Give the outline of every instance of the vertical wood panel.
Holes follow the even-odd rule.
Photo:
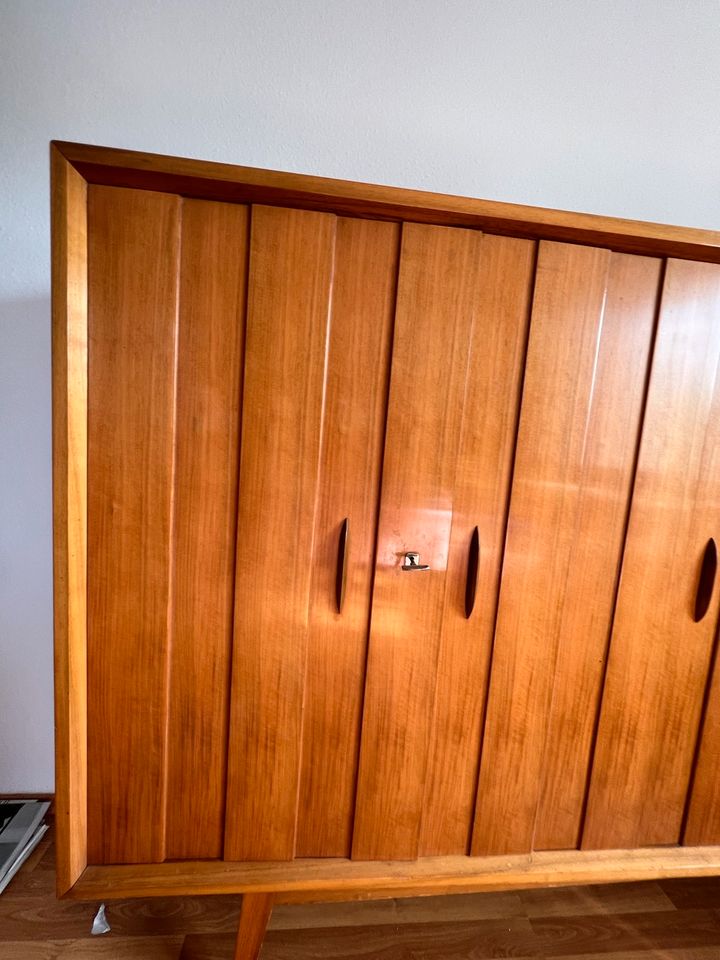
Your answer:
[[[699,732],[696,760],[687,801],[687,815],[681,841],[685,845],[720,844],[720,778],[717,773],[720,768],[720,668],[717,651],[720,638],[720,622],[715,633],[713,658],[714,662],[708,682],[707,696],[702,725]]]
[[[420,855],[467,853],[473,816],[488,666],[494,630],[499,578],[504,544],[510,474],[514,453],[521,380],[524,362],[535,255],[535,242],[484,236],[480,250],[475,322],[472,336],[453,509],[453,515],[436,691],[432,740],[423,807]],[[471,619],[465,617],[464,605],[470,537],[475,526],[479,527],[480,559],[475,607]]]
[[[717,590],[708,614],[698,624],[692,620],[700,561],[709,536],[720,538],[720,323],[720,266],[671,260],[667,265],[657,337],[605,687],[583,839],[584,848],[627,847],[678,842],[694,752],[718,609]],[[688,837],[696,837],[703,800],[699,799],[690,816]]]
[[[86,183],[54,147],[51,152],[52,196],[52,297],[54,616],[55,670],[55,813],[57,836],[56,878],[59,895],[65,893],[79,877],[87,863],[87,669],[86,646],[87,614],[87,192]]]
[[[417,857],[428,752],[456,470],[470,338],[474,316],[482,234],[473,231],[410,224],[404,226],[396,314],[371,629],[352,856],[359,859]],[[418,551],[430,571],[406,573],[400,568],[405,551]]]
[[[235,625],[226,819],[225,856],[229,859],[288,859],[294,856],[314,529],[316,509],[335,229],[335,218],[328,214],[254,206],[251,216],[251,235],[236,568]]]
[[[662,264],[659,260],[627,255],[613,255],[610,265],[601,337],[596,366],[591,417],[588,422],[581,487],[572,548],[563,593],[553,691],[547,729],[542,791],[533,844],[535,849],[562,849],[578,847],[589,771],[589,761],[596,722],[624,540],[641,423]]]
[[[169,573],[173,472],[173,446],[180,204],[176,196],[93,185],[89,190],[89,427],[88,450],[88,754],[89,858],[91,862],[158,861],[164,857]]]
[[[379,493],[380,471],[385,424],[390,344],[394,306],[400,228],[396,224],[341,218],[337,222],[333,295],[316,539],[314,555],[297,847],[297,856],[350,856],[361,712]],[[342,613],[337,612],[335,596],[339,531],[345,517],[350,521],[345,595]]]
[[[223,844],[229,690],[234,588],[239,442],[240,391],[245,317],[248,211],[244,206],[188,200],[183,201],[178,350],[176,453],[168,755],[167,858],[221,857]]]
[[[561,796],[562,807],[542,822],[543,842],[574,844],[583,801],[585,777],[621,547],[652,329],[659,263],[615,254],[600,249],[543,242],[540,246],[500,598],[472,848],[475,855],[525,852],[532,848],[538,805],[546,773],[550,776],[548,796]],[[579,679],[587,697],[573,701],[578,689],[561,690]],[[567,788],[556,780],[566,760]],[[639,288],[640,309],[628,319]],[[586,712],[587,716],[570,721],[564,713]]]

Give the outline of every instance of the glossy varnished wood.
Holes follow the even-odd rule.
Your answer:
[[[250,258],[240,468],[233,669],[229,747],[225,855],[230,859],[288,859],[294,857],[311,584],[336,219],[326,214],[254,206],[251,213]]]
[[[246,203],[263,203],[319,209],[363,217],[374,217],[472,227],[495,233],[504,233],[520,237],[543,238],[604,246],[632,252],[720,262],[720,232],[664,225],[548,209],[339,180],[67,142],[56,142],[55,146],[73,164],[87,181],[178,192],[186,196]]]
[[[272,894],[261,893],[243,896],[235,950],[234,960],[257,960],[260,953],[267,926],[272,910],[274,898]]]
[[[696,624],[693,617],[699,570],[708,537],[720,537],[720,328],[720,267],[669,260],[667,266],[642,439],[610,653],[583,843],[587,849],[620,844],[631,846],[678,842],[709,668],[718,606],[717,591],[706,617]],[[701,821],[701,806],[713,797],[714,787],[692,812],[690,836]]]
[[[531,855],[509,855],[490,857],[449,856],[421,858],[414,861],[366,861],[331,858],[267,862],[183,861],[148,864],[88,867],[68,895],[69,899],[112,899],[128,897],[274,892],[279,903],[334,899],[368,899],[394,896],[522,889],[558,885],[637,881],[664,877],[711,876],[720,873],[720,847],[658,847],[628,850],[535,852]]]
[[[400,231],[396,225],[374,221],[339,218],[337,222],[318,508],[313,559],[302,760],[296,856],[350,856],[355,787],[379,495],[380,472],[385,426],[388,375]],[[345,555],[345,597],[341,614],[336,607],[336,588],[339,535],[345,517],[348,521],[349,538]]]
[[[533,840],[536,849],[574,848],[579,842],[589,772],[588,765],[596,722],[636,460],[663,264],[655,259],[614,255],[610,263],[594,378],[592,406],[584,442],[584,464],[572,552],[568,566],[544,759],[543,784]]]
[[[453,515],[435,691],[434,719],[423,805],[419,851],[422,856],[467,853],[474,809],[487,673],[494,631],[498,586],[503,553],[510,475],[513,461],[535,256],[534,242],[484,235],[479,251],[474,326],[471,338],[452,509]],[[479,538],[479,566],[474,609],[469,620],[465,616],[465,596],[471,536],[477,525]]]
[[[174,527],[172,551],[171,654],[168,732],[166,857],[171,858],[220,857],[223,849],[228,712],[234,590],[240,397],[244,334],[247,257],[248,211],[244,206],[185,200],[182,207],[182,236],[179,307]]]
[[[55,148],[51,153],[53,239],[52,244],[53,489],[53,533],[55,678],[56,815],[58,835],[57,892],[64,893],[77,879],[87,863],[87,697],[86,682],[87,574],[87,242],[86,183]]]
[[[698,739],[695,765],[686,806],[686,817],[682,837],[683,843],[690,845],[708,842],[720,843],[720,786],[718,772],[720,768],[720,662],[718,658],[718,646],[720,642],[720,621],[715,631],[712,672],[708,685],[702,723]]]
[[[164,854],[168,644],[168,617],[174,459],[175,376],[180,224],[180,199],[169,195],[93,185],[88,192],[89,363],[88,422],[88,859],[102,863],[162,860]]]
[[[427,761],[432,725],[432,710],[443,607],[457,463],[470,342],[475,314],[482,235],[477,232],[408,224],[403,227],[382,488],[353,847],[353,856],[360,859],[417,857]],[[414,550],[431,569],[420,572],[402,571],[404,552]]]
[[[499,606],[472,849],[475,855],[577,846],[604,657],[609,633],[639,429],[660,269],[658,261],[563,244],[541,243],[539,254]]]

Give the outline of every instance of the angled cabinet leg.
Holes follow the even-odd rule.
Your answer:
[[[257,960],[259,955],[273,906],[274,898],[273,893],[260,893],[256,894],[244,894],[242,900],[235,954],[235,960]]]

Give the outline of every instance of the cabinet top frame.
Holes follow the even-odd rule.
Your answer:
[[[58,152],[88,183],[170,192],[193,198],[241,203],[259,203],[328,211],[346,215],[470,227],[491,233],[536,239],[546,239],[608,247],[617,251],[720,263],[720,231],[676,226],[428,192],[221,163],[61,141],[52,141],[51,149]]]

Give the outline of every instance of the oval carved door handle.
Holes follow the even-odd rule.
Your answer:
[[[338,543],[335,589],[335,595],[337,612],[342,614],[346,588],[347,564],[347,558],[349,547],[349,518],[345,518],[341,526]]]
[[[475,603],[479,570],[480,551],[479,528],[476,526],[473,531],[470,542],[468,554],[467,577],[465,595],[465,618],[469,619],[473,611]]]
[[[711,601],[717,569],[717,550],[715,540],[711,537],[707,543],[702,561],[695,600],[694,614],[693,618],[695,622],[701,621],[707,612]]]

